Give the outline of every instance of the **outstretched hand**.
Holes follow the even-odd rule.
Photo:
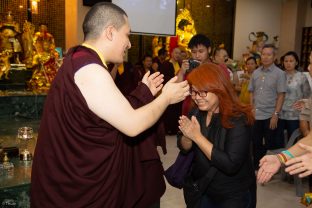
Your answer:
[[[260,165],[259,163],[260,168],[257,175],[257,179],[258,183],[265,183],[269,181],[272,177],[273,175],[277,173],[277,172],[281,166],[281,164],[276,155],[265,155],[260,161]]]
[[[150,90],[153,96],[154,96],[162,89],[163,85],[162,82],[163,84],[164,78],[163,80],[164,75],[159,72],[156,72],[150,75],[150,71],[146,72],[142,79],[142,83],[146,84],[147,86]]]
[[[300,178],[305,177],[312,174],[312,146],[305,145],[301,143],[299,143],[299,147],[304,150],[306,151],[306,153],[298,157],[293,158],[289,160],[285,163],[288,167],[284,170],[287,172],[292,175],[300,173],[299,176]]]
[[[163,96],[166,96],[167,99],[170,105],[171,104],[177,103],[185,99],[185,97],[189,95],[189,86],[187,81],[179,82],[178,83],[176,82],[178,78],[176,76],[172,78],[164,85],[162,92]]]

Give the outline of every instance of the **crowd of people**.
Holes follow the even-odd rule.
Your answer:
[[[212,50],[211,40],[203,34],[194,35],[188,43],[190,56],[182,59],[181,48],[174,48],[168,60],[166,48],[159,49],[157,58],[147,53],[137,64],[126,63],[124,59],[127,50],[132,47],[129,40],[130,26],[127,15],[122,9],[112,3],[102,2],[93,6],[87,14],[83,23],[84,43],[69,50],[52,84],[46,100],[33,161],[31,188],[31,207],[130,207],[155,208],[160,207],[160,199],[165,190],[164,170],[156,147],[160,145],[166,154],[165,134],[178,134],[178,146],[184,154],[194,154],[191,168],[183,186],[187,207],[250,208],[256,207],[256,182],[267,183],[283,164],[287,165],[286,171],[304,177],[312,173],[312,135],[307,127],[305,137],[291,148],[276,155],[266,155],[267,150],[284,147],[285,129],[289,137],[295,129],[308,125],[300,125],[300,118],[306,116],[309,125],[312,117],[310,110],[312,106],[311,87],[307,78],[299,69],[299,58],[295,52],[287,52],[279,65],[275,64],[276,52],[274,45],[268,44],[261,49],[261,66],[257,65],[255,57],[249,57],[246,61],[246,72],[240,78],[228,63],[229,58],[225,48]],[[194,200],[190,187],[194,188],[195,183],[200,197]],[[312,53],[311,51],[309,70],[312,74]]]

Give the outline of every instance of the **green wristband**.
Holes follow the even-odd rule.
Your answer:
[[[290,158],[294,158],[294,156],[287,150],[281,152],[289,156]]]

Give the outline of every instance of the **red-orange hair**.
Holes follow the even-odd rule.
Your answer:
[[[190,72],[187,77],[188,82],[192,85],[196,87],[200,91],[207,91],[213,93],[218,97],[219,101],[219,109],[221,117],[222,127],[229,128],[233,127],[230,119],[234,117],[239,117],[245,115],[246,119],[246,123],[249,125],[253,124],[254,120],[252,109],[250,105],[246,105],[240,102],[231,82],[225,75],[221,68],[217,65],[212,63],[206,63],[208,64],[203,64],[198,67]]]

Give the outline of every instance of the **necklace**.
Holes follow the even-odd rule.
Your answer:
[[[288,74],[287,75],[287,83],[290,84],[292,83],[290,82],[292,82],[295,75],[295,73],[290,73]]]

